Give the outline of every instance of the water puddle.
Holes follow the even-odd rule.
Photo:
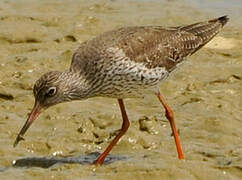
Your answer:
[[[73,157],[30,157],[18,159],[13,162],[13,167],[28,167],[26,168],[34,167],[49,168],[55,165],[60,164],[72,164],[74,163],[84,165],[90,165],[99,157],[100,153],[98,152],[94,152],[86,155],[82,155]],[[113,155],[111,154],[107,156],[104,162],[104,166],[106,164],[110,164],[114,162],[119,161],[127,160],[129,158],[125,156]],[[1,172],[1,168],[0,170]]]

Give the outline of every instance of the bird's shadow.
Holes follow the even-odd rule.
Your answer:
[[[79,156],[69,157],[28,157],[15,160],[13,164],[13,167],[25,167],[29,168],[30,167],[34,167],[49,168],[55,165],[60,164],[75,164],[73,163],[84,165],[88,165],[93,164],[93,162],[97,159],[100,154],[99,152],[95,152],[88,154]],[[129,158],[125,156],[112,155],[108,155],[105,160],[104,163],[104,164],[108,164],[112,163],[116,161],[125,160]]]

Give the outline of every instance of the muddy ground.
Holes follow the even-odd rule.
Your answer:
[[[99,179],[173,179],[206,180],[211,179],[230,180],[238,180],[242,178],[242,64],[242,1],[195,1],[157,0],[149,1],[106,1],[68,0],[64,1],[50,0],[7,0],[0,2],[0,170],[0,179],[74,179],[94,180]],[[164,115],[164,111],[156,97],[151,95],[143,99],[129,99],[125,100],[131,122],[131,128],[111,153],[114,161],[109,164],[99,167],[88,165],[61,163],[45,168],[37,166],[29,161],[21,167],[12,166],[19,158],[40,157],[44,160],[51,157],[62,158],[81,156],[89,157],[89,153],[103,151],[114,137],[122,122],[116,99],[98,98],[89,99],[81,102],[74,102],[57,105],[45,111],[36,121],[26,134],[26,140],[20,143],[16,149],[12,146],[18,132],[23,125],[34,102],[32,91],[33,84],[42,74],[51,70],[58,70],[63,71],[69,67],[72,55],[80,43],[103,32],[123,26],[140,25],[152,25],[173,26],[182,25],[214,18],[225,14],[229,15],[231,19],[222,32],[205,47],[195,54],[163,83],[160,89],[174,111],[181,138],[186,160],[178,160],[174,142],[168,122]]]

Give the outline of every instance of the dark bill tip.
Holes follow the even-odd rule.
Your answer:
[[[25,140],[24,139],[23,137],[25,133],[33,122],[38,116],[40,114],[41,106],[40,107],[39,103],[35,103],[35,104],[27,120],[19,133],[13,145],[13,147],[16,147],[21,140]]]
[[[16,147],[21,140],[24,140],[23,136],[19,134],[16,139],[13,145],[13,147]]]

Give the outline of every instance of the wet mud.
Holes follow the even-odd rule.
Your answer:
[[[49,168],[52,166],[59,164],[72,164],[76,163],[77,164],[88,165],[92,165],[97,158],[98,158],[101,153],[97,152],[93,152],[86,155],[79,156],[75,157],[64,157],[60,158],[56,157],[31,157],[19,159],[13,162],[13,167],[29,167],[27,168],[34,167]],[[128,158],[123,156],[108,155],[105,160],[104,162],[104,166],[105,165],[112,163],[116,161],[123,160],[127,159]]]
[[[83,179],[87,180],[102,179],[174,179],[205,180],[209,179],[232,180],[238,180],[242,178],[242,147],[241,142],[242,112],[242,3],[238,0],[228,1],[189,1],[164,0],[138,1],[132,0],[98,1],[74,0],[60,1],[10,0],[0,2],[0,155],[0,179]],[[178,160],[176,150],[169,123],[165,117],[165,113],[158,100],[154,95],[148,95],[143,99],[128,99],[124,101],[131,124],[127,133],[113,150],[102,167],[97,167],[89,164],[98,156],[97,152],[101,153],[116,135],[122,122],[117,100],[105,98],[94,98],[83,101],[66,103],[54,106],[42,113],[25,135],[25,139],[14,149],[13,144],[18,132],[23,125],[33,105],[34,101],[32,90],[34,82],[44,73],[53,70],[63,71],[69,67],[72,55],[81,42],[94,37],[102,32],[124,26],[141,25],[151,25],[174,26],[187,24],[215,18],[226,14],[230,16],[230,20],[223,30],[208,44],[191,57],[163,83],[160,89],[167,101],[174,111],[177,125],[185,155],[185,160]]]

